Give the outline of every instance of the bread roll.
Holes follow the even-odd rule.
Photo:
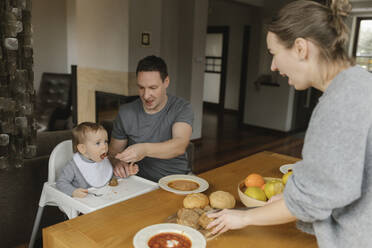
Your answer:
[[[217,191],[215,192],[214,192],[209,196],[210,204],[212,207],[213,208],[223,209],[226,208],[234,208],[236,202],[234,196],[228,192],[222,191]]]
[[[183,201],[183,204],[185,208],[203,208],[209,204],[209,200],[207,196],[205,194],[201,193],[193,193],[186,196]]]
[[[207,215],[207,213],[203,213],[198,220],[198,223],[202,228],[207,229],[208,224],[214,220],[213,218],[209,218]]]
[[[183,225],[189,226],[193,228],[198,229],[199,227],[198,221],[200,216],[199,214],[192,209],[191,209],[182,208],[178,210],[177,215],[177,223]]]

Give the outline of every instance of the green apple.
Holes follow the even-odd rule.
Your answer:
[[[257,200],[264,201],[268,200],[267,199],[267,198],[264,191],[261,188],[257,187],[247,187],[247,188],[244,193],[248,196]]]
[[[282,182],[282,180],[278,179],[280,180],[272,180],[266,183],[264,187],[264,192],[266,195],[269,200],[272,196],[282,193],[284,189],[284,185]]]
[[[286,184],[288,179],[293,173],[293,171],[291,171],[287,172],[287,173],[283,175],[282,180],[283,184],[285,185]]]

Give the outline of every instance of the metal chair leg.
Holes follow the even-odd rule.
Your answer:
[[[38,234],[38,231],[41,219],[43,213],[44,207],[39,206],[35,221],[34,223],[32,232],[28,248],[33,248],[35,243],[37,232]]]

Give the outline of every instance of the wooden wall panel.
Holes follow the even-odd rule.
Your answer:
[[[77,122],[80,123],[86,121],[96,122],[96,114],[95,91],[99,91],[109,93],[118,94],[126,96],[136,95],[137,91],[137,86],[136,86],[134,73],[106,70],[100,69],[77,67]]]

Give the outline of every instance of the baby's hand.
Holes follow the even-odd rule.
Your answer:
[[[73,197],[77,197],[82,198],[86,197],[88,193],[88,190],[87,189],[79,188],[75,190],[74,190],[72,194]]]
[[[129,175],[134,175],[138,173],[139,169],[137,164],[132,165],[131,163],[127,168],[128,168],[128,171]]]

